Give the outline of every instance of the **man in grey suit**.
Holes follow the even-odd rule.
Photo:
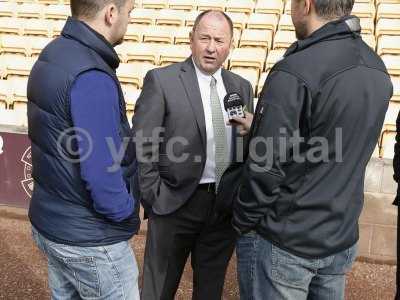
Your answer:
[[[139,181],[141,200],[149,219],[145,255],[142,300],[173,299],[177,289],[187,259],[190,253],[193,272],[193,299],[221,299],[227,266],[233,251],[236,237],[231,225],[230,196],[234,188],[230,183],[235,181],[242,159],[244,141],[239,138],[239,129],[227,124],[228,118],[223,103],[224,97],[230,93],[239,93],[250,112],[253,108],[253,93],[250,83],[244,79],[222,68],[232,46],[233,32],[232,21],[223,12],[207,11],[199,15],[194,25],[191,35],[191,44],[192,56],[185,61],[162,68],[149,71],[145,78],[143,90],[136,104],[133,120],[133,129],[135,134],[139,164]]]

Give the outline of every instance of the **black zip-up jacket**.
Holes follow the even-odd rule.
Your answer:
[[[358,219],[362,209],[365,169],[379,137],[393,88],[387,71],[381,59],[360,39],[360,26],[358,18],[350,16],[327,24],[308,37],[293,44],[286,53],[284,58],[273,67],[267,79],[258,104],[250,134],[249,153],[244,165],[243,178],[234,207],[233,226],[242,233],[253,230],[280,248],[299,256],[309,258],[322,258],[339,252],[355,244],[359,238]]]

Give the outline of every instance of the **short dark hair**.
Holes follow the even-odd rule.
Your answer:
[[[219,14],[223,16],[225,18],[229,25],[231,35],[233,38],[233,27],[234,29],[233,23],[231,19],[227,14],[222,11],[216,10],[205,10],[199,14],[195,20],[192,30],[193,34],[194,34],[202,18],[211,13]]]
[[[327,19],[331,19],[350,15],[354,5],[355,0],[315,0],[314,2],[317,15],[322,18]]]
[[[71,0],[70,3],[72,17],[79,18],[93,19],[97,14],[100,11],[107,5],[110,3],[114,3],[119,10],[128,0]]]

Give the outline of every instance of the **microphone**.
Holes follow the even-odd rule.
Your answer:
[[[224,105],[226,112],[227,110],[229,120],[232,120],[234,117],[245,118],[244,110],[243,109],[243,101],[239,93],[228,93],[224,98]]]

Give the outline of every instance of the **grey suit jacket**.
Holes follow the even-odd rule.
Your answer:
[[[132,121],[134,134],[136,142],[136,149],[139,166],[138,178],[141,202],[147,213],[152,212],[162,215],[171,213],[179,208],[191,197],[198,185],[204,169],[206,160],[206,126],[201,96],[193,62],[190,56],[186,61],[161,68],[151,70],[146,75],[142,92],[136,103],[134,116]],[[242,97],[249,111],[253,113],[253,92],[250,83],[241,77],[227,70],[222,70],[222,76],[227,93],[238,92]],[[238,152],[242,152],[242,145],[247,142],[237,143],[237,131],[233,129],[233,157],[236,158]],[[220,202],[228,200],[221,196]]]

